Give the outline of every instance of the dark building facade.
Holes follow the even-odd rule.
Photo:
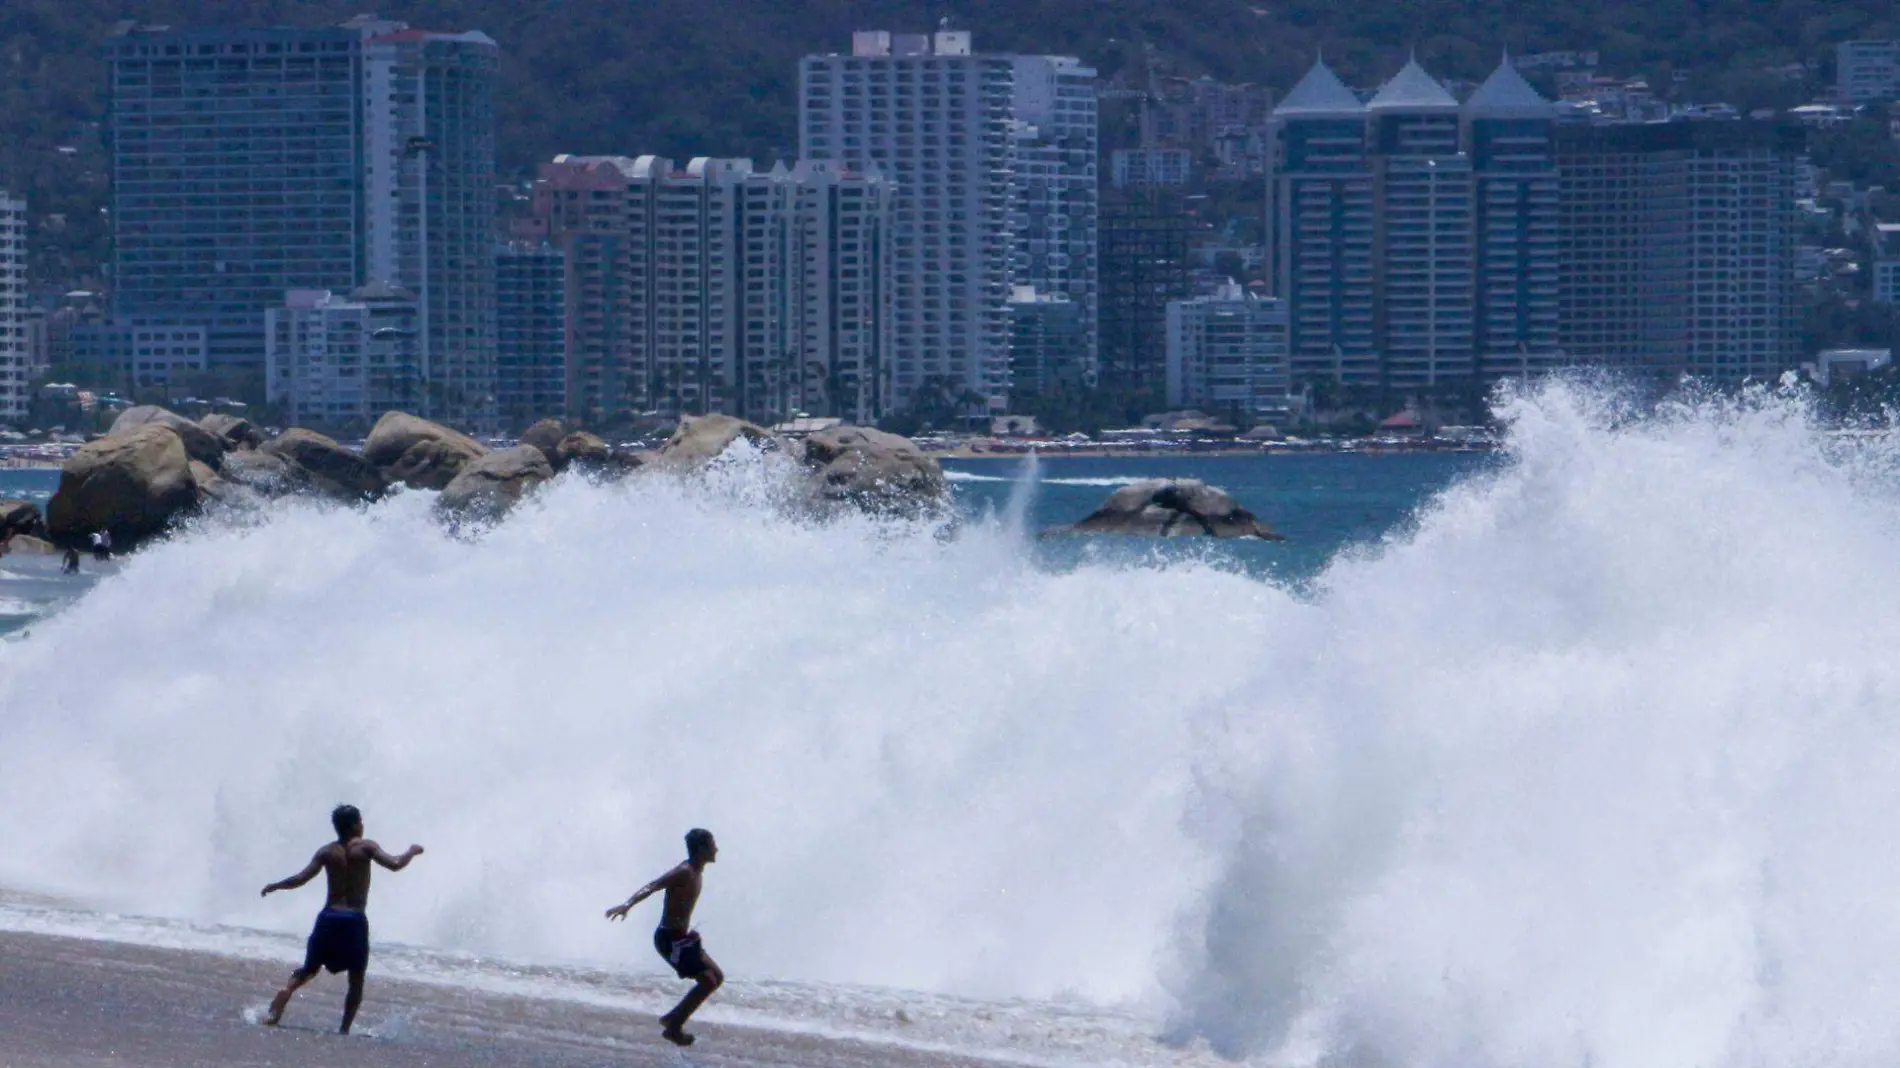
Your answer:
[[[1124,191],[1105,191],[1100,207],[1098,247],[1100,289],[1098,382],[1103,388],[1164,390],[1166,383],[1167,303],[1191,296],[1188,257],[1189,218],[1179,193],[1149,187]]]

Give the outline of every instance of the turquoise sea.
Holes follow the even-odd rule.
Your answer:
[[[1144,478],[1194,477],[1222,487],[1287,538],[1286,542],[1209,542],[1198,538],[1153,542],[1113,537],[1052,536],[1035,543],[1036,559],[1057,570],[1104,558],[1147,561],[1212,560],[1256,576],[1296,586],[1313,577],[1341,548],[1373,542],[1406,523],[1423,500],[1456,480],[1500,462],[1493,456],[1474,454],[1327,454],[1138,458],[961,459],[944,462],[960,511],[972,521],[1010,518],[1014,501],[1026,530],[1043,531],[1082,519],[1118,486]],[[0,562],[0,634],[16,632],[75,598],[116,568],[86,560],[78,578],[58,574],[57,559],[10,557]],[[0,499],[26,499],[44,506],[59,482],[57,470],[0,470]]]

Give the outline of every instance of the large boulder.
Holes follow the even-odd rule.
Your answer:
[[[1066,530],[1085,533],[1115,533],[1145,536],[1210,536],[1219,538],[1256,537],[1271,540],[1284,540],[1224,491],[1193,479],[1156,479],[1137,482],[1113,491],[1098,510]]]
[[[199,425],[221,439],[228,451],[256,448],[265,442],[265,435],[247,419],[226,413],[211,413],[199,419]]]
[[[688,467],[701,465],[720,456],[735,442],[743,438],[760,448],[775,448],[776,441],[767,429],[729,415],[713,414],[701,416],[682,416],[674,433],[659,451],[660,458],[673,467]]]
[[[817,493],[826,500],[851,503],[875,511],[917,512],[940,506],[946,498],[946,483],[937,460],[921,451],[909,438],[871,428],[842,425],[807,437],[803,456],[818,480]]]
[[[60,550],[50,542],[37,537],[23,534],[17,534],[0,542],[0,549],[7,553],[22,555],[54,556],[59,554]]]
[[[128,408],[118,415],[107,436],[118,436],[148,425],[163,425],[171,429],[178,435],[191,459],[197,460],[214,468],[218,467],[226,450],[225,440],[199,424],[159,406],[141,405]]]
[[[401,412],[385,412],[372,429],[364,446],[363,458],[381,469],[390,483],[400,481],[416,489],[440,490],[445,488],[467,464],[487,454],[488,448],[467,435],[430,421]]]
[[[459,518],[486,520],[500,519],[534,487],[554,477],[554,472],[545,455],[536,446],[518,445],[513,447],[492,451],[465,467],[443,491],[436,505],[443,513]]]
[[[378,498],[387,488],[387,481],[377,467],[361,456],[325,436],[303,428],[293,428],[265,443],[261,451],[276,456],[301,470],[314,488],[338,500],[355,501]]]
[[[563,437],[556,448],[553,466],[557,472],[572,467],[589,474],[601,474],[617,469],[639,467],[639,461],[630,454],[620,456],[601,438],[588,432],[574,432]]]
[[[108,530],[116,547],[124,549],[165,530],[175,519],[196,509],[201,499],[182,437],[162,421],[152,421],[96,440],[78,449],[63,465],[59,487],[50,501],[46,520],[51,539],[66,545],[81,545],[94,531]]]
[[[570,434],[560,420],[550,418],[538,421],[521,434],[518,443],[522,445],[530,445],[540,450],[558,473],[564,464],[558,455],[559,444]]]
[[[228,453],[220,473],[225,480],[245,487],[267,498],[273,498],[308,489],[312,483],[309,474],[296,464],[275,453],[259,450],[248,449]]]
[[[0,500],[0,542],[17,534],[43,538],[46,532],[44,521],[37,506],[30,502],[19,500]]]

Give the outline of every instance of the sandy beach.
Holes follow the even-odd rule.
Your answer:
[[[279,1029],[255,1023],[286,969],[277,964],[198,952],[0,931],[0,1064],[10,1068],[184,1068],[188,1066],[272,1065],[276,1068],[391,1068],[628,1066],[731,1065],[939,1068],[971,1068],[987,1062],[871,1044],[710,1023],[694,1025],[700,1043],[684,1052],[664,1043],[646,1014],[379,977],[373,968],[356,1035],[336,1036],[344,985],[340,977],[324,976],[300,993]]]

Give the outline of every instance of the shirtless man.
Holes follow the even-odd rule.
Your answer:
[[[293,994],[326,966],[332,974],[347,970],[349,984],[339,1033],[348,1034],[361,1002],[369,952],[369,927],[365,912],[374,862],[392,871],[400,871],[425,850],[414,844],[401,856],[390,856],[377,843],[365,839],[361,815],[353,805],[339,805],[330,816],[338,839],[320,848],[302,872],[264,887],[261,895],[304,886],[321,871],[327,875],[327,899],[308,940],[305,960],[274,998],[265,1024],[277,1026]]]
[[[681,978],[695,980],[695,985],[673,1010],[660,1017],[663,1037],[679,1046],[690,1046],[696,1038],[682,1029],[691,1016],[724,982],[723,972],[704,951],[699,934],[691,930],[691,916],[701,892],[704,866],[715,861],[718,851],[712,833],[703,829],[693,829],[684,837],[689,858],[640,889],[624,903],[605,911],[608,921],[624,919],[632,907],[652,895],[664,891],[661,922],[654,934],[654,947]]]

